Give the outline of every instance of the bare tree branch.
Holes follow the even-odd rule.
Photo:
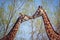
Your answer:
[[[25,2],[24,2],[15,10],[17,10],[21,9],[21,8]]]
[[[12,15],[8,14],[12,17],[9,18],[9,21],[7,25],[6,30],[4,34],[4,36],[5,36],[10,23],[13,17],[13,13],[15,12],[12,12]],[[15,1],[16,0],[14,0],[14,3],[13,4],[15,8],[15,3],[14,5]],[[14,10],[14,9],[13,8],[13,10]]]

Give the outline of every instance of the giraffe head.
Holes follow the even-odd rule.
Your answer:
[[[21,22],[26,21],[33,18],[31,17],[33,16],[30,16],[20,13],[20,19],[23,21]]]
[[[39,6],[38,10],[39,10],[40,13],[38,14],[42,15],[43,15],[43,14],[45,10],[41,7],[43,6]]]
[[[33,16],[34,17],[38,17],[43,15],[45,11],[42,7],[43,6],[39,6],[37,10]]]
[[[38,9],[38,15],[40,16],[44,14],[45,12],[45,10],[41,7],[43,6],[39,6]]]

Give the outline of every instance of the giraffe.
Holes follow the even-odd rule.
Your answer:
[[[25,15],[24,15],[20,13],[20,15],[17,20],[10,32],[5,36],[2,38],[0,40],[14,40],[16,34],[18,30],[19,26],[21,23],[30,19],[32,19],[32,17]]]
[[[39,6],[37,10],[33,16],[33,18],[35,18],[41,16],[42,16],[42,17],[45,27],[46,32],[49,39],[50,40],[60,40],[60,34],[59,34],[53,29],[52,24],[51,24],[49,19],[47,15],[45,10],[41,7],[43,6]]]

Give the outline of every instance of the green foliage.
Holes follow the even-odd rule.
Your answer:
[[[7,24],[8,24],[9,21],[8,20],[4,20],[4,23]]]
[[[14,23],[16,22],[16,18],[15,16],[12,20],[13,24]]]
[[[10,11],[13,11],[13,7],[14,6],[10,5],[8,7]]]
[[[28,10],[30,6],[29,2],[28,4],[27,2],[24,6],[23,10],[22,11],[23,14],[27,14],[29,11]]]
[[[14,8],[13,5],[8,5],[8,8],[10,12],[10,16],[14,16],[13,15]]]
[[[27,14],[27,11],[25,10],[22,11],[23,14]]]
[[[29,8],[30,4],[29,6],[29,3],[26,3],[25,6],[25,8]]]
[[[4,8],[0,8],[0,16],[2,19],[3,15],[2,13],[4,12]]]
[[[22,8],[22,13],[28,15],[32,15],[35,10],[35,8],[32,2],[31,5],[28,1],[27,3],[25,3],[23,10]]]
[[[46,7],[48,8],[44,8],[46,9],[48,14],[52,14],[51,10],[49,9],[51,8]]]
[[[12,17],[14,13],[12,12],[14,12],[14,8],[13,5],[8,5],[8,8],[10,12],[9,13],[10,16]]]
[[[37,22],[38,27],[41,23],[41,20],[38,19]]]
[[[33,0],[28,0],[28,2],[33,2]]]

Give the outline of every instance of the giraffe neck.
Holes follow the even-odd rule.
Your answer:
[[[18,30],[19,26],[21,22],[21,21],[20,17],[19,17],[11,30],[8,34],[1,39],[0,40],[14,40],[16,34]]]
[[[19,26],[21,23],[30,19],[32,19],[32,17],[30,16],[25,15],[21,15],[17,20],[10,32],[5,36],[2,38],[0,40],[14,40],[16,34],[18,30]]]
[[[56,32],[55,32],[53,28],[47,15],[46,12],[43,12],[42,18],[43,18],[44,23],[46,31],[47,34],[50,40],[59,40],[60,39],[60,35]]]

